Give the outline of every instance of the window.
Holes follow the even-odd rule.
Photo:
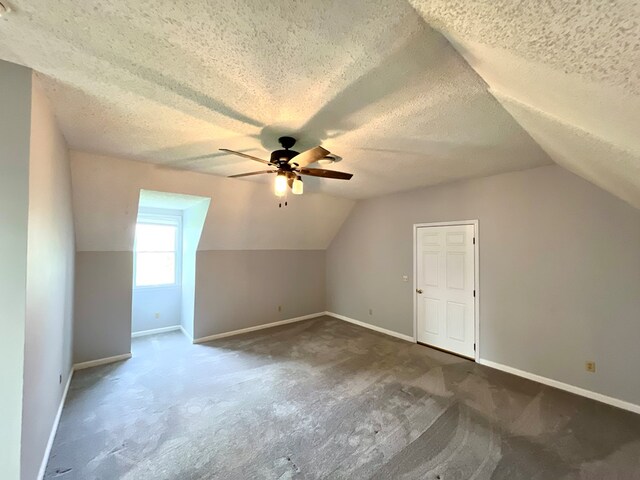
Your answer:
[[[135,233],[135,287],[144,287],[171,286],[178,284],[179,273],[181,222],[178,216],[150,216],[139,217]]]

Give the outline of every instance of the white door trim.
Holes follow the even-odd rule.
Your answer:
[[[449,226],[464,225],[473,225],[475,234],[474,255],[474,271],[475,293],[474,304],[475,302],[475,327],[474,338],[475,346],[474,359],[477,363],[480,358],[480,304],[479,265],[479,236],[478,219],[470,220],[441,222],[419,223],[413,225],[413,299],[413,315],[414,319],[413,326],[413,336],[414,342],[417,342],[417,297],[415,294],[418,282],[417,275],[417,238],[418,228],[423,227]]]

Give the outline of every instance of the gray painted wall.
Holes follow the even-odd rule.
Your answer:
[[[225,251],[198,251],[196,257],[196,276],[194,337],[196,338],[325,311],[325,251],[313,250],[271,250]],[[81,362],[130,353],[133,253],[129,252],[76,252],[76,273],[74,339],[74,362]],[[282,311],[278,312],[278,305],[282,305]]]
[[[130,353],[131,339],[131,317],[133,252],[76,252],[75,273],[74,363],[77,363]]]
[[[403,273],[412,278],[413,266],[413,223],[479,219],[480,281],[480,356],[486,359],[635,403],[640,405],[640,384],[629,367],[640,365],[640,211],[556,165],[408,192],[359,202],[327,251],[327,310],[408,335],[413,335],[413,284],[402,282]],[[586,360],[597,361],[597,374],[587,373],[584,366]],[[368,316],[368,308],[373,308],[374,316]]]
[[[203,229],[207,213],[210,203],[210,199],[205,199],[190,207],[183,210],[183,227],[182,284],[181,323],[183,330],[189,337],[193,338],[194,331],[195,303],[196,261],[197,250]]]
[[[134,288],[132,294],[132,333],[180,325],[181,321],[182,287],[180,285],[169,287],[156,287]],[[160,318],[155,318],[157,313]]]
[[[73,219],[71,204],[71,178],[67,145],[59,129],[45,94],[34,79],[32,96],[29,177],[29,204],[26,303],[26,322],[21,467],[21,478],[28,480],[37,478],[49,437],[72,366],[73,277],[75,248]]]
[[[195,319],[194,337],[197,338],[324,311],[325,307],[325,250],[248,250],[242,251],[197,251]],[[277,311],[280,304],[283,311]]]
[[[0,319],[0,383],[2,390],[0,397],[0,471],[3,479],[18,480],[20,473],[20,455],[23,385],[26,301],[28,204],[31,90],[32,86],[31,70],[0,60],[0,276],[0,304],[2,308]]]

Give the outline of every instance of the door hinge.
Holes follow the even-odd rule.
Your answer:
[[[473,290],[473,297],[476,297],[476,290]]]
[[[473,237],[473,242],[474,246],[476,243],[476,239],[477,238]]]
[[[475,342],[473,347],[474,351],[476,351],[476,344]]]

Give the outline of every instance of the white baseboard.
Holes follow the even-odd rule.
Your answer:
[[[572,393],[639,414],[640,414],[640,405],[638,405],[548,378],[485,359],[480,358],[477,363]],[[413,337],[379,327],[331,312],[321,312],[271,323],[195,339],[190,336],[182,326],[174,327],[168,327],[174,330],[180,330],[195,343],[203,343],[213,340],[292,323],[327,315],[368,329],[414,343],[416,342]],[[70,386],[74,371],[124,360],[131,358],[131,353],[75,364],[70,372],[50,434],[37,479],[42,480],[44,475],[63,409]]]
[[[181,324],[179,328],[181,330],[184,335],[188,338],[191,343],[194,343],[194,339],[193,338],[186,330]]]
[[[43,480],[50,454],[58,427],[62,412],[66,399],[74,372],[73,366],[69,374],[67,382],[62,395],[57,413],[53,423],[52,427],[43,457],[37,478],[37,480]]]
[[[531,380],[572,393],[636,413],[640,414],[640,405],[635,404],[611,397],[579,387],[545,377],[481,358],[477,363]]]
[[[96,360],[74,364],[69,375],[59,406],[56,416],[53,423],[49,438],[47,443],[38,475],[37,480],[42,480],[44,476],[46,468],[57,431],[64,406],[73,376],[75,371],[84,369],[96,366],[103,365],[124,360],[131,358],[131,353],[125,354]]]
[[[171,326],[154,329],[136,332],[133,332],[131,336],[133,338],[162,333],[180,330],[182,326],[178,325],[174,325],[176,326]]]
[[[307,315],[265,324],[227,332],[221,333],[199,338],[193,340],[194,344],[204,343],[218,339],[242,334],[264,329],[275,327],[318,317],[325,315],[326,311]]]
[[[357,320],[341,315],[331,312],[325,312],[326,315],[366,328],[391,336],[407,341],[414,343],[416,342],[414,337],[373,325]]]
[[[483,365],[493,368],[553,387],[588,398],[619,408],[640,414],[640,405],[635,404],[562,382],[524,371],[502,364],[480,358],[477,362]],[[328,311],[324,314],[362,327],[363,327],[404,340],[415,343],[415,339],[413,337],[379,327]]]
[[[126,360],[132,357],[131,353],[124,354],[105,358],[84,362],[78,363],[73,366],[74,370],[80,370],[93,367],[112,363],[121,361]]]

